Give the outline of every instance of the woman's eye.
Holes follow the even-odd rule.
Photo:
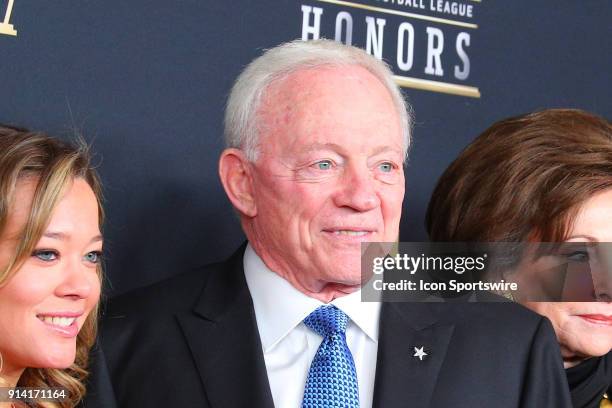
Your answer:
[[[58,258],[58,254],[56,251],[52,250],[38,250],[34,251],[33,256],[41,260],[46,262],[50,262],[55,260]]]
[[[384,162],[379,165],[379,169],[383,172],[388,173],[392,171],[393,170],[393,166],[392,164],[388,162]]]
[[[330,160],[322,160],[320,161],[315,163],[315,167],[320,170],[327,170],[331,169],[333,164],[332,163]]]
[[[566,257],[569,261],[576,262],[588,262],[589,260],[589,256],[588,252],[584,251],[574,251],[574,252],[567,254]]]
[[[85,255],[85,260],[88,262],[98,264],[96,263],[100,263],[102,255],[103,254],[99,251],[92,251]]]

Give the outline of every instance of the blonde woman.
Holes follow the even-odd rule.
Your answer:
[[[87,150],[40,134],[0,125],[0,387],[29,387],[33,389],[56,388],[63,391],[64,397],[55,401],[38,399],[34,401],[0,402],[0,408],[22,406],[68,408],[73,407],[84,397],[89,351],[96,337],[97,306],[100,294],[102,236],[100,231],[103,215],[100,203],[101,192],[98,177],[90,165]]]

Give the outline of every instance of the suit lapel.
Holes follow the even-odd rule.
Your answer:
[[[212,274],[193,311],[176,316],[184,333],[205,390],[206,396],[211,407],[273,407],[273,402],[268,381],[262,349],[251,299],[244,276],[242,265],[243,246],[230,260],[226,268],[220,268]]]
[[[398,407],[425,408],[430,406],[431,398],[435,388],[439,372],[444,360],[454,327],[452,324],[441,324],[437,322],[437,312],[442,305],[430,303],[384,303],[382,307],[375,384],[373,402],[373,407],[393,408]],[[424,347],[425,356],[422,361],[415,355],[415,347]]]

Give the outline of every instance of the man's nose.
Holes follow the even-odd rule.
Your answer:
[[[379,206],[381,202],[376,190],[376,183],[371,174],[370,169],[366,166],[351,165],[346,167],[344,172],[339,181],[341,185],[335,197],[335,204],[339,207],[348,207],[356,211],[363,212],[371,210]]]
[[[93,286],[91,274],[96,273],[77,260],[73,260],[65,263],[63,270],[63,279],[56,289],[57,296],[78,299],[83,299],[89,297],[93,290]]]

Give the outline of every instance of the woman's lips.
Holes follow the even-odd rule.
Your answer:
[[[579,317],[586,321],[590,323],[599,325],[612,326],[612,315],[606,316],[608,315],[592,314],[585,314],[581,315],[577,315]]]
[[[63,337],[69,338],[73,338],[77,336],[79,331],[79,328],[77,320],[81,314],[73,313],[67,313],[69,314],[53,315],[40,314],[35,316],[49,329]]]

